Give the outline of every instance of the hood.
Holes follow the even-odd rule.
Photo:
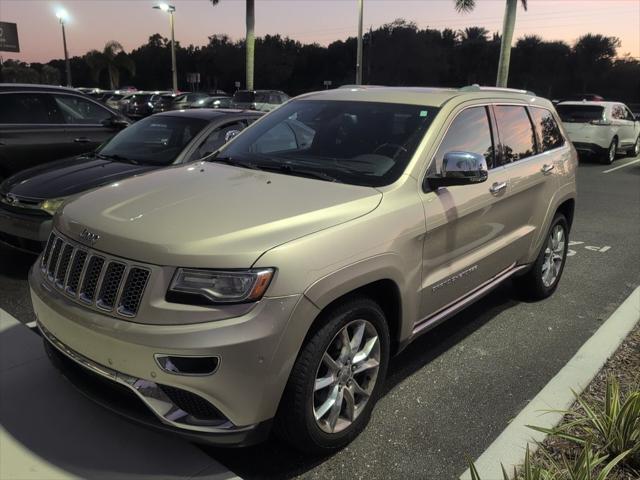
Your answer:
[[[159,168],[158,166],[138,165],[82,156],[49,163],[25,170],[9,178],[3,185],[3,192],[15,194],[19,197],[36,199],[40,200],[66,197],[140,173]]]
[[[77,241],[84,228],[100,236],[93,246],[97,250],[142,262],[159,265],[210,268],[248,268],[267,250],[292,240],[353,219],[374,210],[383,196],[376,188],[348,185],[294,176],[251,170],[213,163],[202,162],[188,166],[160,170],[95,190],[67,203],[55,220],[57,229]]]

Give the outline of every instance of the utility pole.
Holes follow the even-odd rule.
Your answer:
[[[178,92],[177,68],[176,63],[175,40],[174,31],[174,17],[175,7],[169,10],[170,17],[171,39],[171,46],[172,68],[172,81],[173,91]]]
[[[371,77],[371,73],[373,54],[373,45],[372,26],[370,26],[369,35],[368,53],[367,76],[367,84],[371,84],[372,82]]]
[[[358,0],[359,17],[358,26],[357,49],[356,72],[356,84],[361,86],[362,82],[362,68],[363,46],[363,6],[364,0]]]
[[[71,76],[70,63],[69,59],[66,38],[65,25],[65,21],[69,18],[67,12],[61,9],[56,12],[56,16],[59,20],[61,25],[62,30],[63,44],[64,51],[66,72],[67,86],[70,87],[72,86]]]

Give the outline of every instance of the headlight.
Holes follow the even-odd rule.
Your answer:
[[[181,292],[201,296],[214,303],[234,303],[256,301],[262,298],[273,276],[274,269],[264,269],[233,271],[221,271],[179,268],[176,273],[169,289],[170,292]]]
[[[40,205],[40,209],[43,210],[53,216],[59,209],[66,200],[66,198],[59,198],[57,199],[50,199],[43,201]]]

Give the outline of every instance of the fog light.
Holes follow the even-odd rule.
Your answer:
[[[179,375],[204,376],[213,374],[217,370],[220,361],[219,357],[213,356],[181,356],[161,354],[155,354],[156,361],[162,370],[168,373]]]

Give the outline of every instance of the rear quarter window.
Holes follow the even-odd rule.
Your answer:
[[[565,141],[554,117],[550,111],[542,108],[534,107],[529,107],[538,137],[541,151],[544,152],[564,145]]]

